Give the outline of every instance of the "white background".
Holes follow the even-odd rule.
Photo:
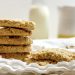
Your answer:
[[[0,0],[0,18],[16,18],[27,19],[28,15],[28,13],[30,6],[31,0]],[[52,10],[55,11],[55,10],[52,9],[54,8],[58,6],[58,5],[62,5],[60,6],[65,5],[75,5],[75,0],[46,0],[48,7],[49,5],[50,11],[51,12]],[[54,11],[53,13],[51,13],[52,17],[54,13],[55,15]]]
[[[23,19],[27,19],[28,15],[28,11],[30,6],[30,0],[0,0],[0,18],[12,18],[15,19],[13,18],[21,19],[19,18]]]

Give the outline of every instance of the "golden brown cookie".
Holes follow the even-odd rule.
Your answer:
[[[9,45],[3,46],[5,45],[0,45],[0,53],[15,53],[22,52],[26,52],[27,53],[31,51],[31,45],[23,46],[13,46]]]
[[[34,30],[35,23],[31,21],[18,20],[0,20],[0,27],[13,27],[25,29],[30,30]]]
[[[32,63],[36,63],[41,66],[49,64],[56,64],[58,62],[51,60],[39,60],[31,59],[27,57],[26,59],[25,57],[25,61],[29,64]]]
[[[35,59],[36,60],[51,60],[59,62],[60,61],[68,61],[73,60],[73,53],[70,52],[66,50],[57,48],[51,48],[47,49],[39,50],[31,52],[31,58]]]
[[[29,54],[30,53],[0,53],[0,54],[2,57],[3,58],[7,58],[11,59],[9,58],[18,59],[24,61],[25,57],[26,59]]]
[[[28,37],[21,37],[17,36],[19,37],[14,36],[8,37],[9,36],[5,37],[0,37],[0,45],[28,45],[32,44],[32,39]]]
[[[30,36],[32,33],[32,31],[23,30],[23,29],[11,28],[1,28],[0,31],[0,36]]]

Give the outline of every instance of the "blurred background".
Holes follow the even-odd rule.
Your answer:
[[[32,38],[35,39],[45,39],[60,38],[66,38],[75,37],[75,0],[0,0],[0,19],[16,19],[31,20],[35,22],[36,24],[36,28],[33,33]]]

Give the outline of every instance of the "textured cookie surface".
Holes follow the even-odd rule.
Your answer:
[[[25,59],[25,57],[26,59],[29,54],[30,53],[0,53],[1,57],[5,58],[9,58],[10,60],[10,58],[17,59],[24,61]]]
[[[31,51],[31,45],[23,46],[13,46],[9,45],[11,46],[5,45],[7,46],[1,45],[0,46],[0,53],[15,53],[22,52],[26,52],[26,53]]]
[[[3,27],[12,27],[21,28],[29,30],[34,30],[35,23],[31,21],[27,21],[21,20],[23,21],[11,20],[0,20],[0,26]]]
[[[30,36],[32,33],[32,31],[23,30],[23,29],[11,28],[1,28],[0,31],[0,36],[14,36],[12,35],[17,36]]]
[[[27,37],[18,37],[20,36],[16,37],[17,36],[13,37],[15,36],[7,37],[9,36],[5,37],[0,37],[0,45],[27,45],[32,44],[32,42],[31,38]]]
[[[49,48],[51,49],[45,49],[37,51],[33,52],[35,51],[31,52],[31,58],[35,59],[36,60],[51,60],[59,62],[60,61],[69,61],[73,59],[73,53],[70,52],[63,49],[53,48]]]
[[[25,61],[29,64],[32,63],[36,63],[42,66],[44,65],[51,64],[56,64],[57,62],[56,61],[48,60],[39,60],[31,59],[27,57],[26,59],[25,57]]]

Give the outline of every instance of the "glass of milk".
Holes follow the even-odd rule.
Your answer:
[[[58,36],[58,28],[59,24],[58,26],[59,20],[59,15],[57,5],[58,3],[54,1],[56,0],[32,0],[32,3],[31,8],[29,14],[29,19],[35,22],[36,23],[36,27],[32,35],[32,38],[35,39],[48,39],[57,38]]]
[[[45,2],[47,0],[32,0],[32,3],[31,8],[29,14],[29,19],[35,22],[36,24],[35,30],[33,31],[32,38],[35,39],[48,39],[49,35],[48,36],[48,31],[49,27],[48,29],[49,21],[49,17],[50,17],[49,13],[50,15],[49,10]]]

